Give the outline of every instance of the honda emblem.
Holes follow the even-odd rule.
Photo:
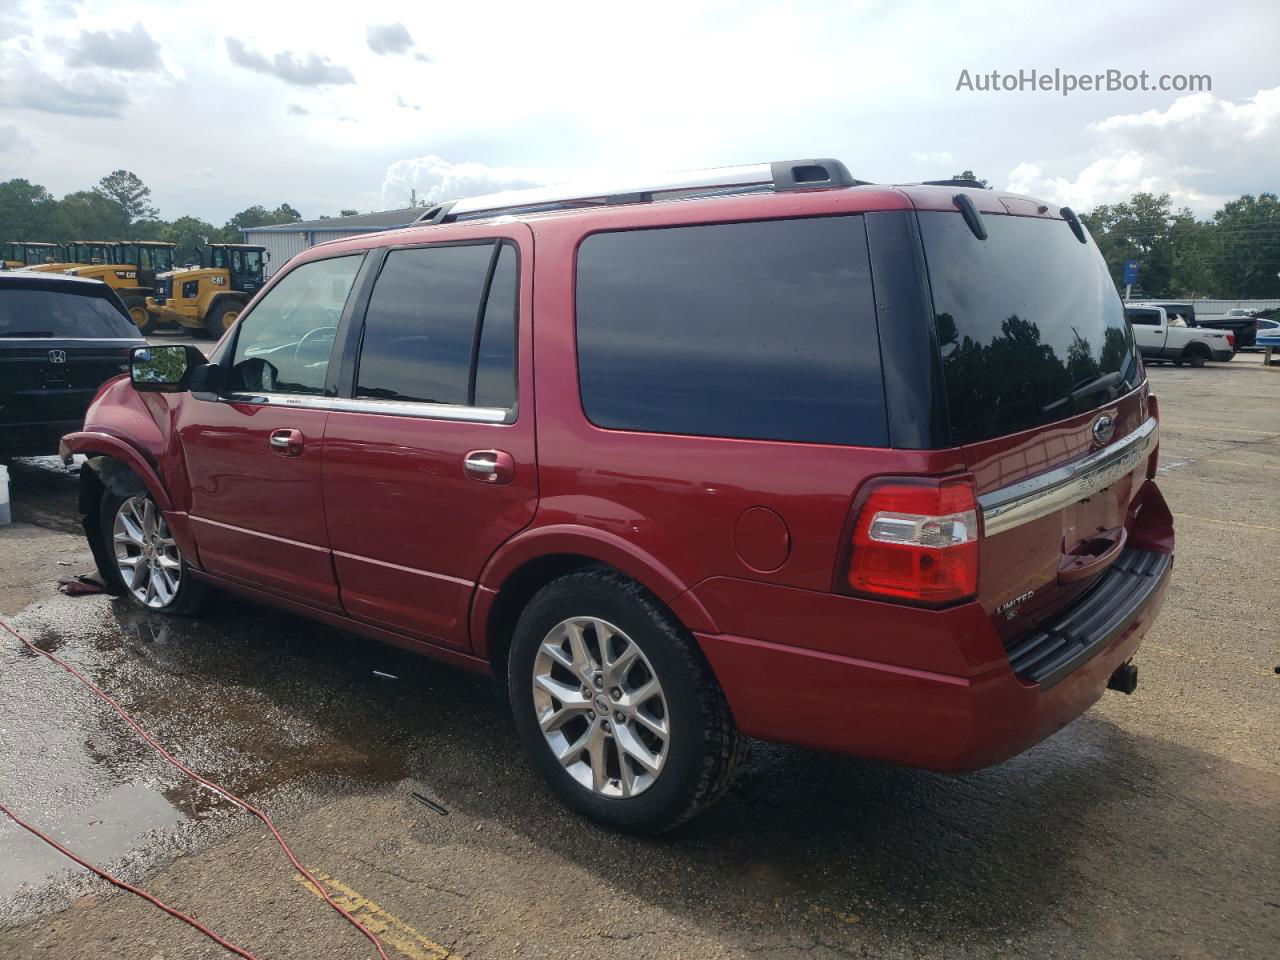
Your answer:
[[[48,358],[51,363],[58,364],[65,364],[67,359],[66,351],[59,349],[58,349],[48,351]]]

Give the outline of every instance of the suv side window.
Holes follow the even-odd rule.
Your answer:
[[[577,267],[576,310],[579,379],[583,408],[590,421],[600,427],[664,433],[878,446],[887,446],[888,432],[876,317],[864,220],[856,215],[665,228],[595,234],[581,244]]]
[[[364,254],[307,262],[288,272],[240,322],[228,379],[230,391],[260,391],[299,394],[322,394],[336,331]]]
[[[512,244],[488,242],[478,244],[442,245],[390,251],[373,289],[367,311],[356,377],[356,397],[411,402],[509,407],[514,403],[516,252]]]

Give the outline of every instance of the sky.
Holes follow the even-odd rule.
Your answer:
[[[290,203],[308,219],[352,207],[363,212],[407,206],[412,190],[428,201],[605,174],[638,173],[808,157],[837,157],[860,179],[891,184],[946,177],[968,168],[998,187],[1086,210],[1144,191],[1166,192],[1204,218],[1238,194],[1280,190],[1280,4],[1273,0],[1032,3],[804,2],[557,2],[370,2],[332,7],[316,3],[168,0],[0,0],[0,181],[22,176],[59,195],[88,188],[112,169],[131,169],[149,185],[162,218],[192,214],[217,224],[249,205]],[[1208,75],[1211,91],[989,91],[961,88],[962,78],[1035,69],[1039,72]]]

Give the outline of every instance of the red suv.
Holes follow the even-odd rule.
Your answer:
[[[1172,564],[1173,520],[1155,483],[1159,417],[1119,297],[1097,249],[1072,211],[960,182],[896,187],[858,183],[838,161],[816,160],[730,168],[604,189],[524,191],[436,206],[415,227],[314,246],[278,271],[206,360],[194,347],[153,346],[135,351],[131,376],[107,385],[62,453],[86,453],[81,510],[103,575],[137,604],[162,612],[191,614],[214,586],[508,680],[514,718],[531,763],[570,807],[616,827],[654,832],[684,821],[724,792],[751,736],[945,771],[972,770],[1021,752],[1085,711],[1107,687],[1133,689],[1132,656],[1160,606]]]

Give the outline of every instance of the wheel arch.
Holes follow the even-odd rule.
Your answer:
[[[1212,350],[1205,342],[1197,340],[1190,343],[1184,348],[1181,357],[1188,358],[1199,355],[1208,359],[1212,359]]]
[[[556,525],[529,530],[506,543],[489,560],[473,595],[471,614],[471,635],[476,655],[488,660],[496,676],[503,676],[512,632],[520,613],[538,590],[559,577],[586,567],[601,566],[614,569],[646,588],[689,632],[719,632],[710,615],[673,571],[628,541],[604,531],[567,525]]]

